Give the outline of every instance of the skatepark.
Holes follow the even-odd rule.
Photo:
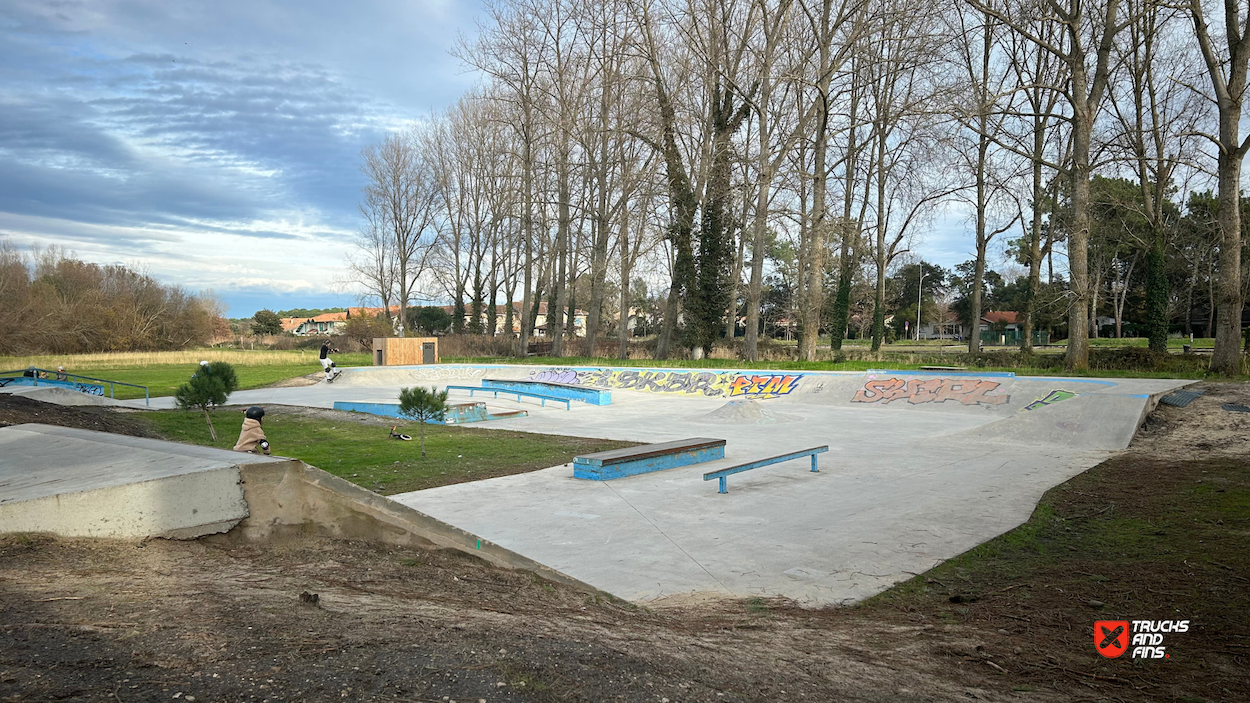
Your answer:
[[[492,419],[475,426],[528,432],[613,439],[650,444],[697,438],[724,440],[723,458],[604,480],[575,479],[572,465],[384,497],[298,464],[152,440],[117,439],[21,426],[0,429],[0,513],[13,528],[86,535],[190,537],[237,527],[257,537],[302,524],[319,523],[327,535],[415,534],[411,542],[475,552],[497,564],[531,570],[637,602],[688,598],[782,596],[810,606],[851,603],[870,596],[1023,523],[1043,492],[1124,449],[1157,398],[1189,382],[1168,380],[1027,377],[965,371],[805,372],[481,365],[348,368],[335,383],[236,392],[231,403],[349,409],[394,404],[402,386],[453,386],[450,402],[469,402],[467,388],[490,385],[540,388],[576,398],[591,392],[598,401],[539,402],[536,394],[476,396]],[[827,446],[814,473],[806,457],[732,474],[725,494],[703,474],[817,446]],[[262,508],[256,482],[232,478],[268,470],[275,498]],[[300,507],[279,508],[285,490]],[[156,398],[152,407],[172,407],[172,398]]]

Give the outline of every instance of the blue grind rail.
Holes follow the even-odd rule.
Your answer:
[[[707,481],[719,478],[719,488],[718,493],[727,493],[727,477],[730,475],[783,462],[801,458],[807,456],[811,456],[811,472],[818,472],[817,454],[829,451],[828,445],[816,447],[767,458],[704,474],[703,479]]]
[[[495,388],[517,390],[526,390],[543,394],[550,397],[566,398],[600,406],[612,404],[612,396],[610,390],[561,383],[541,381],[488,379],[483,379],[482,388]]]
[[[425,424],[455,425],[528,416],[527,411],[511,411],[498,415],[489,413],[482,402],[468,404],[449,404],[442,421],[430,420]],[[335,401],[332,409],[353,412],[358,412],[410,421],[413,420],[401,414],[397,403],[366,402],[354,401]]]
[[[20,385],[62,387],[89,395],[104,397],[104,384],[109,384],[109,398],[115,398],[115,385],[130,387],[145,390],[145,405],[150,405],[150,391],[148,387],[135,384],[96,378],[32,367],[25,369],[0,372],[0,387]]]
[[[726,440],[710,438],[691,438],[681,440],[602,452],[576,457],[574,461],[574,478],[605,481],[635,475],[674,468],[723,458]]]
[[[544,408],[547,401],[565,404],[567,410],[571,409],[570,399],[553,395],[522,390],[505,388],[481,387],[458,385],[447,385],[446,390],[467,390],[472,398],[475,392],[490,392],[497,398],[500,392],[517,396],[517,402],[521,401],[521,397],[529,397],[541,400]]]

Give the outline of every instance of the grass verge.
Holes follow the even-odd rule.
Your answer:
[[[418,424],[401,424],[400,431],[414,436],[412,442],[389,439],[390,421],[365,415],[357,417],[332,411],[298,411],[270,406],[263,426],[275,454],[295,458],[367,488],[387,495],[535,470],[571,462],[575,455],[625,447],[633,444],[609,440],[556,436],[452,426],[427,425],[425,429],[426,459],[421,458]],[[229,449],[235,444],[243,414],[228,408],[217,411],[213,417],[219,440],[212,442],[202,414],[179,411],[150,411],[136,414],[161,436],[171,440]]]
[[[32,366],[51,370],[62,364],[69,373],[149,387],[152,397],[169,396],[194,373],[200,360],[226,361],[235,367],[241,390],[259,388],[284,380],[321,371],[316,351],[252,351],[204,349],[181,352],[164,352],[18,357],[0,357],[0,371],[16,370]],[[343,367],[366,365],[372,363],[368,353],[334,354],[335,363]],[[122,399],[144,398],[143,390],[124,386],[114,386],[115,397]]]
[[[975,651],[954,654],[974,660],[990,657],[1025,686],[1040,686],[1061,678],[1102,689],[1105,695],[1137,697],[1143,691],[1153,700],[1231,700],[1229,692],[1250,690],[1250,526],[1250,460],[1243,457],[1180,461],[1129,453],[1110,460],[1046,493],[1028,522],[862,604],[862,611],[881,614],[893,612],[972,627],[1002,636]],[[1165,636],[1166,660],[1106,659],[1097,654],[1092,644],[1094,620],[1190,620],[1189,632]]]

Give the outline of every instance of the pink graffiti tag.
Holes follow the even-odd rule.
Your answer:
[[[1000,383],[992,381],[972,379],[945,379],[907,380],[890,378],[867,381],[862,389],[856,392],[851,402],[887,404],[896,400],[906,399],[909,404],[940,403],[954,400],[966,405],[998,405],[1010,402],[1007,394],[987,395],[999,387]]]

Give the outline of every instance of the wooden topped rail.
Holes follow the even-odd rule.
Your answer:
[[[594,453],[576,457],[574,461],[574,477],[595,480],[610,480],[627,476],[679,467],[723,458],[726,440],[710,438],[690,438],[686,439]]]
[[[829,451],[827,444],[822,446],[815,447],[742,464],[713,472],[706,473],[702,476],[705,481],[719,479],[719,493],[727,493],[727,476],[734,474],[770,465],[801,458],[807,456],[811,456],[811,472],[818,472],[817,454]]]

